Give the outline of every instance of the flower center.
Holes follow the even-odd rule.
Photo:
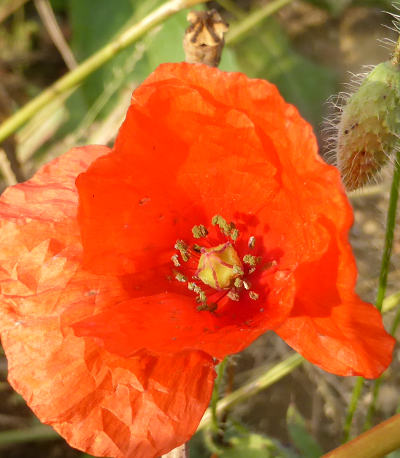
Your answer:
[[[178,240],[175,245],[177,253],[172,256],[171,260],[174,266],[173,271],[175,279],[181,283],[187,284],[187,288],[196,295],[197,309],[202,310],[215,311],[222,300],[240,301],[242,295],[246,293],[252,300],[257,300],[259,296],[256,292],[251,290],[251,284],[249,277],[254,273],[261,258],[248,253],[241,256],[236,247],[240,234],[234,223],[228,223],[219,215],[212,217],[212,225],[216,227],[215,234],[210,236],[208,229],[203,225],[193,226],[192,231],[193,238],[198,240],[201,245],[196,243],[189,244],[182,240]],[[252,235],[248,241],[248,250],[253,250],[255,246],[255,239]]]
[[[240,277],[243,272],[241,261],[236,251],[230,242],[226,242],[215,247],[207,248],[201,248],[201,256],[198,265],[198,269],[196,275],[203,283],[215,289],[230,289],[233,285],[235,279]]]

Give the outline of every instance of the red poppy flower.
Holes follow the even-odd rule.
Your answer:
[[[226,73],[202,65],[168,64],[160,66],[133,94],[132,103],[112,151],[104,147],[77,148],[40,170],[31,181],[8,189],[0,199],[1,231],[0,265],[2,341],[9,360],[11,383],[25,398],[41,420],[54,426],[72,445],[95,455],[125,457],[155,457],[186,441],[194,431],[209,401],[214,373],[213,361],[243,349],[266,330],[274,330],[309,360],[328,371],[341,375],[378,376],[390,363],[394,340],[385,332],[379,312],[354,294],[356,268],[347,236],[353,218],[336,169],[320,160],[311,127],[301,118],[295,108],[285,103],[273,85],[235,73]]]

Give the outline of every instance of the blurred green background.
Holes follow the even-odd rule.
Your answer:
[[[397,38],[388,13],[395,11],[389,0],[299,0],[290,2],[274,14],[261,20],[264,10],[273,0],[220,0],[198,8],[216,8],[231,26],[231,31],[238,30],[249,15],[255,14],[257,25],[228,38],[220,68],[229,71],[240,71],[251,77],[264,78],[276,84],[286,100],[296,105],[303,116],[314,126],[324,158],[329,156],[329,133],[324,133],[324,120],[334,113],[329,97],[341,91],[352,91],[344,84],[352,81],[352,75],[365,71],[363,67],[388,59],[391,45],[388,40]],[[5,119],[77,64],[83,61],[162,3],[158,0],[30,0],[0,0],[0,121]],[[0,148],[1,189],[15,182],[15,176],[28,178],[43,163],[77,145],[95,143],[112,145],[129,103],[132,90],[161,63],[185,60],[182,45],[187,11],[182,11],[151,31],[139,41],[122,52],[93,74],[77,89],[57,98],[35,116]],[[278,383],[232,410],[229,433],[234,447],[220,458],[285,456],[314,458],[339,444],[346,410],[354,381],[327,374],[306,363]],[[50,458],[83,456],[46,429],[42,428],[21,399],[6,383],[6,359],[0,353],[0,456],[8,458]],[[374,301],[383,239],[384,214],[387,202],[387,187],[384,183],[369,193],[352,196],[356,219],[352,239],[360,272],[358,290],[364,299]],[[238,387],[289,355],[289,348],[271,333],[261,338],[241,355],[233,357],[231,389]],[[386,375],[375,422],[394,414],[399,404],[400,389],[399,363],[397,359]],[[397,292],[400,278],[399,260],[400,242],[396,238],[388,293]],[[192,458],[210,457],[200,433],[192,442]],[[370,394],[366,388],[353,432],[360,433]],[[59,50],[55,45],[53,33],[61,34],[66,40]],[[14,161],[11,168],[6,155]]]

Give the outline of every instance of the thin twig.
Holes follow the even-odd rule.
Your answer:
[[[72,70],[78,66],[78,64],[59,26],[50,3],[48,0],[34,0],[35,6],[42,21],[50,37],[59,51],[65,63],[69,70]]]

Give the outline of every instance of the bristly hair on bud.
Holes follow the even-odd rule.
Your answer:
[[[355,190],[379,178],[379,174],[383,166],[389,162],[393,161],[394,154],[400,147],[400,38],[395,47],[391,60],[379,64],[367,73],[359,77],[358,87],[352,95],[342,93],[337,98],[334,106],[339,111],[339,115],[328,121],[330,125],[327,130],[333,130],[333,134],[329,140],[332,144],[335,161],[341,173],[343,182],[348,191]],[[395,28],[399,34],[400,29],[397,16],[395,16]]]

